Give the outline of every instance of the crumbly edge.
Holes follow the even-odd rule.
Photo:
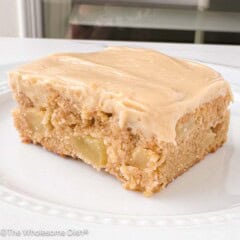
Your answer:
[[[120,129],[118,125],[116,116],[98,110],[91,112],[84,109],[77,111],[68,99],[57,92],[51,95],[48,100],[48,104],[43,107],[35,106],[32,100],[22,92],[15,92],[15,98],[19,104],[19,108],[15,110],[13,114],[16,127],[19,131],[23,141],[29,143],[41,144],[45,148],[62,156],[68,156],[79,159],[79,155],[71,146],[68,140],[70,136],[91,136],[97,139],[102,139],[106,148],[107,156],[107,160],[106,165],[101,167],[106,171],[115,176],[121,181],[126,189],[141,191],[147,196],[162,189],[196,163],[204,158],[208,153],[216,151],[226,140],[229,122],[229,113],[227,108],[231,98],[230,95],[222,96],[202,105],[193,112],[184,115],[178,122],[176,128],[177,135],[175,144],[163,142],[159,143],[154,137],[150,139],[145,138],[140,132],[133,134],[130,128]],[[47,131],[42,134],[33,132],[26,118],[25,112],[29,109],[34,108],[46,112]],[[132,153],[138,147],[151,151],[151,156],[148,161],[144,166],[140,166],[132,159]],[[99,169],[99,166],[91,165]]]

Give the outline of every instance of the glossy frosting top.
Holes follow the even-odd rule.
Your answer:
[[[179,118],[185,114],[192,111],[201,104],[207,102],[220,95],[225,95],[231,92],[229,87],[220,74],[208,67],[194,62],[174,58],[153,50],[137,48],[119,47],[109,47],[100,52],[84,53],[65,53],[55,54],[23,66],[16,70],[19,73],[26,77],[39,76],[42,82],[47,82],[63,88],[65,93],[73,91],[78,92],[78,95],[71,94],[69,97],[74,102],[78,102],[84,107],[92,110],[97,109],[116,114],[121,128],[129,127],[136,132],[140,130],[146,137],[156,137],[159,141],[174,142],[176,133],[175,132],[176,124]]]

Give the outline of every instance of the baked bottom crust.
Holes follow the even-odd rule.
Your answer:
[[[13,112],[15,126],[19,131],[23,141],[27,143],[41,144],[45,148],[62,156],[69,156],[76,159],[80,159],[98,169],[103,169],[118,178],[126,189],[141,191],[147,196],[162,189],[168,184],[195,164],[204,158],[207,154],[216,151],[226,141],[229,122],[229,112],[227,108],[230,101],[230,95],[224,97],[220,96],[212,101],[202,105],[194,111],[183,116],[178,122],[176,128],[176,144],[162,142],[158,143],[155,138],[147,139],[140,132],[133,134],[131,129],[120,129],[114,116],[100,111],[90,112],[82,110],[77,113],[68,100],[59,95],[46,107],[37,107],[32,104],[31,100],[22,93],[16,96],[20,107]]]

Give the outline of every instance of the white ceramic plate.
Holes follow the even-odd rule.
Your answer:
[[[205,160],[193,167],[186,173],[177,179],[164,190],[150,198],[146,198],[139,193],[127,191],[122,188],[119,182],[109,175],[103,172],[97,172],[89,166],[79,161],[63,158],[49,152],[38,146],[23,144],[14,128],[11,116],[11,111],[15,106],[6,83],[0,82],[0,146],[1,150],[0,159],[0,200],[13,204],[32,211],[75,219],[84,222],[112,224],[160,226],[188,226],[198,224],[206,224],[226,221],[235,218],[240,218],[240,106],[240,70],[222,66],[209,64],[223,75],[230,83],[236,100],[231,106],[231,121],[228,142],[215,153],[207,156]],[[0,78],[6,79],[6,72],[14,65],[0,66]]]

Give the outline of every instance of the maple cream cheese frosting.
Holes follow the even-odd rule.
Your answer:
[[[118,117],[118,121],[120,128],[131,128],[133,132],[140,132],[145,136],[150,138],[154,137],[159,141],[171,142],[174,143],[176,134],[175,130],[177,121],[185,114],[192,111],[201,104],[209,101],[219,96],[224,96],[231,93],[227,82],[223,79],[219,73],[208,67],[191,61],[181,60],[171,57],[156,51],[146,49],[122,47],[109,47],[100,52],[84,53],[63,53],[52,55],[23,66],[10,73],[11,79],[14,79],[19,92],[23,91],[34,102],[34,98],[36,104],[45,104],[44,94],[45,88],[40,86],[52,85],[66,95],[73,105],[77,108],[87,109],[89,111],[100,109],[105,112],[114,114]],[[36,92],[33,87],[30,92],[21,80],[21,76],[32,80],[36,86]],[[69,91],[71,91],[71,99],[69,99]]]

